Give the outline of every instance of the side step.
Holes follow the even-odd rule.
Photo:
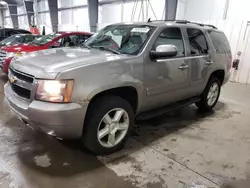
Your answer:
[[[159,116],[169,112],[177,109],[180,108],[187,106],[196,102],[200,101],[200,97],[194,97],[189,99],[177,102],[166,106],[156,109],[145,112],[144,112],[140,114],[136,117],[136,120],[144,120],[151,119],[151,118]]]

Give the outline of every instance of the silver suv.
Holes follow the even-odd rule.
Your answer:
[[[211,110],[217,103],[220,93],[221,86],[228,81],[230,75],[231,61],[231,53],[228,41],[224,33],[213,26],[183,21],[150,21],[141,23],[125,23],[109,25],[90,38],[81,48],[61,48],[34,52],[15,58],[11,63],[9,71],[9,81],[5,86],[5,97],[10,107],[21,120],[27,124],[48,134],[61,138],[70,139],[81,138],[83,145],[96,154],[106,154],[114,152],[122,147],[133,126],[135,117],[143,119],[158,115],[174,108],[195,103],[201,110]]]

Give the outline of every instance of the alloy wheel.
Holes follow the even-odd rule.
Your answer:
[[[129,128],[129,118],[128,114],[125,110],[120,108],[110,110],[108,113],[106,113],[100,122],[98,128],[97,133],[97,137],[99,142],[103,147],[110,148],[115,146],[121,142],[124,138]]]
[[[213,106],[217,99],[219,94],[219,86],[216,82],[212,84],[209,90],[207,97],[207,103],[209,106]]]

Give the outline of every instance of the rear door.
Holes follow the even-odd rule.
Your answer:
[[[190,86],[187,92],[188,95],[193,96],[200,95],[204,89],[206,85],[206,79],[210,69],[213,62],[211,59],[211,55],[210,55],[212,52],[208,44],[208,38],[202,30],[195,28],[187,28],[186,31],[187,36],[188,40],[187,49],[188,47],[188,55],[187,60],[190,67]]]

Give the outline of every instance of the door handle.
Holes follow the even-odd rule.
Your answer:
[[[208,61],[204,64],[209,65],[211,65],[215,62],[211,61]]]
[[[182,70],[189,68],[189,66],[185,64],[182,65],[178,67],[178,68]]]

